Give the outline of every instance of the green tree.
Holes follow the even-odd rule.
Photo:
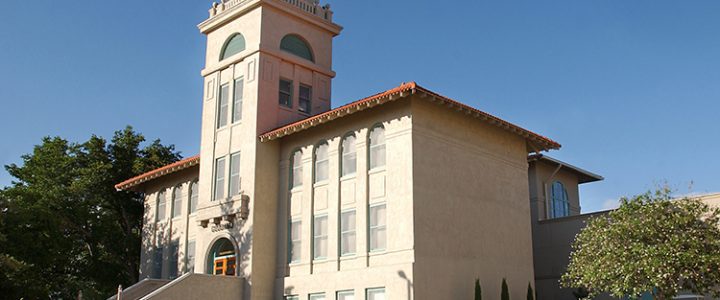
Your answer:
[[[526,298],[528,300],[534,300],[534,293],[532,287],[530,283],[528,283],[528,286]]]
[[[482,291],[479,279],[476,279],[475,284],[475,288],[474,299],[477,300],[482,300]]]
[[[652,293],[655,299],[670,299],[682,290],[689,290],[695,293],[720,297],[720,248],[720,210],[709,206],[697,200],[685,198],[672,201],[669,188],[661,188],[654,192],[650,192],[630,198],[623,198],[618,210],[590,219],[587,226],[577,235],[573,245],[569,266],[561,281],[562,286],[573,288],[582,287],[588,290],[588,297],[593,297],[604,291],[618,297],[637,297],[646,292]]]
[[[501,300],[508,300],[510,299],[508,286],[504,277],[502,281],[501,292]]]
[[[44,138],[31,154],[23,155],[21,165],[10,164],[5,168],[14,178],[12,184],[0,191],[0,293],[15,298],[74,298],[80,290],[86,298],[97,298],[111,294],[118,284],[128,285],[137,281],[139,262],[143,207],[142,194],[115,191],[114,184],[147,171],[178,160],[180,156],[172,146],[163,146],[158,139],[143,147],[144,137],[129,127],[115,133],[110,143],[97,135],[82,143],[72,143],[58,137]]]

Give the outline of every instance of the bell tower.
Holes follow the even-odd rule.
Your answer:
[[[317,0],[224,0],[219,3],[213,3],[207,20],[197,26],[207,38],[206,63],[202,72],[204,88],[202,118],[198,209],[196,219],[198,223],[189,234],[196,236],[196,271],[211,274],[218,272],[215,263],[219,243],[225,244],[224,264],[220,270],[226,275],[245,277],[244,299],[274,299],[274,284],[277,265],[278,203],[279,141],[259,143],[258,135],[298,120],[327,111],[331,106],[331,81],[335,74],[332,70],[332,40],[343,29],[332,21],[333,14],[328,5],[321,6]],[[233,247],[227,246],[228,240]]]

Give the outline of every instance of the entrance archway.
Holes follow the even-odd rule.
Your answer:
[[[235,247],[232,241],[226,238],[219,238],[213,245],[208,253],[206,273],[213,275],[236,276],[237,272],[237,255]]]

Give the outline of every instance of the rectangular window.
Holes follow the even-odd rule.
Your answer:
[[[198,182],[196,181],[191,183],[190,188],[190,213],[194,213],[197,209],[198,195]]]
[[[369,237],[370,251],[380,251],[386,249],[386,207],[385,203],[380,205],[372,206],[369,211]]]
[[[241,181],[240,176],[240,153],[238,152],[230,155],[230,177],[229,196],[231,197],[240,194],[240,185]]]
[[[297,295],[288,295],[290,296],[286,296],[285,299],[288,300],[298,300],[301,298]]]
[[[295,220],[290,222],[289,239],[289,262],[293,263],[294,262],[299,262],[301,259],[301,246],[302,242],[301,233],[302,228],[300,220]]]
[[[153,265],[152,278],[158,279],[162,278],[163,256],[164,247],[156,247],[155,249],[153,261]]]
[[[302,185],[302,174],[303,170],[302,165],[302,154],[300,151],[296,151],[293,155],[292,162],[292,186],[290,187],[298,187]]]
[[[350,290],[346,290],[348,291],[338,291],[337,294],[337,300],[354,300],[354,291]]]
[[[220,92],[218,109],[217,124],[217,128],[223,127],[227,125],[228,117],[229,95],[229,85],[224,83],[221,87]]]
[[[158,200],[157,209],[157,221],[164,221],[166,217],[166,200],[165,191],[161,191],[158,195],[157,202]]]
[[[310,294],[309,296],[309,300],[325,300],[325,294],[323,293],[317,293],[315,294]]]
[[[173,192],[173,197],[172,216],[173,218],[178,217],[181,215],[182,209],[182,186],[176,186]]]
[[[313,259],[323,259],[327,258],[328,240],[328,221],[327,214],[323,216],[316,216],[314,220],[313,229],[313,255]]]
[[[232,122],[234,123],[242,119],[242,100],[244,87],[244,83],[243,78],[235,79],[234,86],[233,105],[233,109]]]
[[[179,259],[178,261],[179,251],[179,241],[175,240],[170,244],[169,255],[169,259],[168,263],[169,267],[168,272],[168,278],[171,279],[177,278],[178,274],[178,265]]]
[[[299,111],[309,114],[311,109],[312,89],[310,86],[300,84],[299,89]]]
[[[369,300],[384,300],[386,299],[385,294],[385,288],[374,288],[372,289],[367,289],[366,292],[366,299]]]
[[[215,185],[214,200],[224,199],[225,195],[225,157],[216,159],[215,168]]]
[[[354,210],[350,211],[346,211],[341,214],[340,230],[341,234],[341,243],[340,247],[341,251],[341,255],[351,255],[356,253],[356,214]]]
[[[279,104],[290,108],[292,107],[292,100],[293,82],[288,80],[280,79],[279,88]]]
[[[195,241],[193,240],[189,240],[186,247],[187,247],[186,252],[186,259],[185,272],[188,273],[194,273],[195,259]]]

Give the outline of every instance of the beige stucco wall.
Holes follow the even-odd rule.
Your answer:
[[[528,284],[533,282],[533,275],[527,177],[526,144],[522,138],[456,111],[419,99],[414,99],[412,103],[413,121],[413,203],[415,247],[415,259],[414,286],[416,299],[471,299],[473,295],[473,285],[476,278],[480,278],[485,298],[499,299],[502,278],[507,278],[512,298],[524,297]]]
[[[145,195],[142,240],[141,250],[140,279],[152,277],[154,251],[158,245],[163,247],[163,263],[162,278],[168,278],[170,267],[168,263],[170,256],[170,242],[175,241],[179,242],[178,261],[178,276],[191,267],[186,265],[186,258],[188,242],[195,240],[197,233],[195,222],[195,213],[191,213],[189,208],[190,196],[190,184],[198,179],[198,167],[194,166],[184,170],[167,175],[143,184],[140,188]],[[173,198],[173,191],[176,187],[182,190],[182,210],[178,217],[172,218]],[[166,192],[166,219],[157,221],[157,204],[158,194],[162,189]]]
[[[412,281],[413,249],[412,173],[411,122],[409,101],[385,104],[379,108],[346,117],[318,127],[283,138],[280,154],[280,178],[279,201],[281,205],[278,226],[281,230],[278,236],[278,255],[276,289],[278,295],[297,295],[306,300],[309,293],[325,292],[327,299],[333,299],[336,292],[343,290],[354,290],[356,299],[362,299],[367,288],[385,287],[388,299],[409,299],[411,291],[408,284]],[[368,206],[385,202],[387,210],[387,247],[384,251],[368,253]],[[341,257],[339,253],[339,212],[354,209],[356,213],[356,234],[357,246],[355,255]],[[368,132],[376,124],[385,127],[387,161],[386,168],[368,171]],[[328,215],[328,257],[321,261],[312,261],[312,223],[314,215]],[[355,175],[340,177],[341,139],[349,134],[356,135],[357,170]],[[329,144],[329,180],[313,184],[313,150],[322,140]],[[300,261],[287,265],[288,223],[291,219],[302,221],[302,248]],[[290,156],[297,148],[303,152],[303,186],[289,190]]]

